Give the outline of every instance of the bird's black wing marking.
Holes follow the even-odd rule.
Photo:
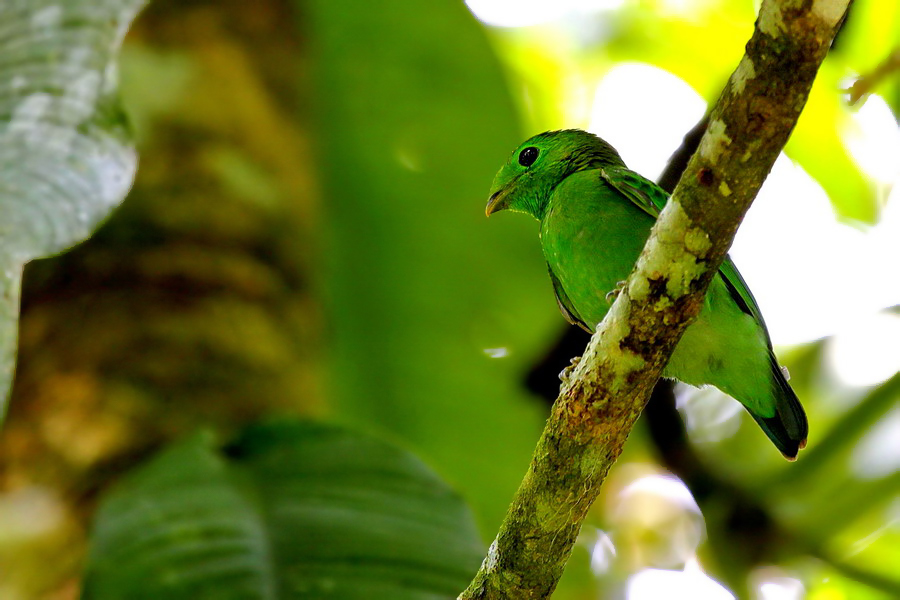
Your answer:
[[[768,331],[763,317],[754,297],[730,257],[726,255],[726,257],[719,270],[719,274],[725,283],[729,293],[741,310],[755,319],[762,328],[766,338],[767,345],[771,351],[772,346]]]
[[[560,311],[570,324],[577,325],[589,333],[594,333],[577,314],[563,287],[548,264],[548,270],[555,294],[558,306]]]

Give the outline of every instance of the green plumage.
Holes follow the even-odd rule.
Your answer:
[[[542,133],[521,144],[495,178],[486,214],[505,209],[528,213],[540,221],[541,244],[561,312],[569,321],[592,332],[612,305],[606,295],[628,277],[649,235],[651,227],[669,195],[652,182],[627,169],[616,151],[600,138],[579,129]],[[742,403],[774,444],[788,459],[794,459],[807,440],[807,420],[802,408],[775,359],[764,321],[753,297],[731,260],[727,258],[709,287],[702,312],[684,334],[665,369],[663,375],[696,386],[713,385]]]

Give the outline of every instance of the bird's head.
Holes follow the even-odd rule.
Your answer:
[[[486,215],[506,209],[530,214],[539,220],[545,215],[549,198],[554,188],[568,176],[578,171],[614,165],[624,166],[617,152],[608,144],[598,137],[585,131],[573,129],[541,133],[522,143],[512,154],[506,163],[495,176],[486,208]]]

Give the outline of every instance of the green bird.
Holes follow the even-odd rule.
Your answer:
[[[669,194],[653,183],[627,168],[615,149],[599,137],[581,130],[550,131],[534,136],[516,149],[494,179],[486,211],[486,215],[505,209],[530,214],[540,222],[540,240],[560,311],[568,321],[592,333],[611,307],[609,296],[629,275]],[[793,461],[806,443],[808,423],[803,409],[776,360],[766,326],[755,300],[730,258],[726,258],[708,289],[703,308],[695,321],[687,328],[662,374],[694,386],[712,385],[739,401],[786,458]]]

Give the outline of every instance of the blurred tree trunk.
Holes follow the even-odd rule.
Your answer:
[[[152,450],[173,437],[210,422],[225,433],[271,410],[307,414],[319,412],[320,312],[313,295],[315,197],[305,124],[295,118],[297,73],[304,73],[302,41],[297,39],[289,4],[278,0],[250,3],[154,2],[136,24],[123,52],[123,99],[137,126],[142,161],[135,188],[121,209],[88,242],[63,255],[29,265],[25,275],[18,368],[9,417],[0,434],[0,523],[10,523],[0,541],[0,590],[24,598],[75,598],[85,543],[85,529],[96,491]]]

